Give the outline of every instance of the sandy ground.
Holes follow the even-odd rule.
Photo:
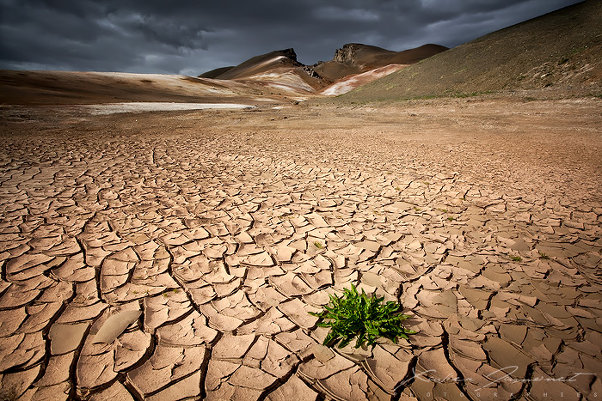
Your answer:
[[[356,107],[283,105],[281,109],[209,110],[93,115],[84,107],[2,107],[0,123],[0,366],[2,395],[20,399],[161,400],[189,399],[348,400],[463,400],[586,400],[602,396],[601,323],[602,120],[600,99],[527,102],[511,98],[470,98]],[[400,302],[412,317],[407,326],[420,332],[396,345],[385,341],[371,350],[331,350],[320,345],[326,333],[307,312],[320,310],[332,293],[353,284]]]

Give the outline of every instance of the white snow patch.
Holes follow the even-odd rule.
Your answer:
[[[386,66],[377,68],[363,73],[346,77],[328,87],[321,91],[321,94],[330,96],[334,96],[346,93],[363,84],[365,84],[388,75],[406,66],[401,64],[391,64]]]
[[[90,113],[94,115],[105,115],[119,113],[129,113],[155,111],[175,111],[192,110],[215,109],[237,109],[254,108],[255,106],[243,104],[225,103],[180,103],[158,102],[125,102],[123,103],[115,103],[88,105],[82,106],[90,110]]]
[[[353,84],[354,82],[350,80],[346,80],[348,81],[338,82],[332,85],[321,92],[324,95],[331,96],[335,96],[337,95],[346,93],[354,89],[355,87]]]
[[[253,75],[245,79],[266,79],[279,78],[284,74],[278,73],[261,73],[263,74],[259,74]]]
[[[281,89],[289,92],[293,92],[296,93],[297,91],[297,89],[286,85],[271,83],[269,83],[269,86],[275,88]]]
[[[290,92],[298,92],[299,90],[309,92],[314,92],[314,89],[308,84],[298,75],[289,71],[284,72],[273,72],[254,75],[244,79],[255,81],[261,81],[266,83],[270,86],[286,90]]]

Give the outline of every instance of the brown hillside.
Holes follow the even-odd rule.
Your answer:
[[[198,76],[200,78],[211,78],[213,79],[230,70],[236,66],[228,66],[226,67],[222,67],[212,70],[206,72]]]
[[[379,47],[354,43],[344,45],[341,49],[336,50],[334,58],[329,61],[316,64],[312,68],[322,77],[331,81],[335,81],[345,76],[362,73],[368,70],[392,64],[412,64],[448,49],[443,46],[431,44],[424,45],[420,47],[399,52],[390,51]]]
[[[283,85],[286,91],[300,91],[305,94],[312,93],[317,89],[324,87],[327,83],[318,77],[312,69],[297,61],[297,57],[293,48],[289,49],[274,51],[253,57],[234,67],[226,67],[210,71],[203,74],[200,77],[212,78],[220,80],[236,80],[240,82],[246,82],[251,81],[255,84],[262,84],[274,86]]]
[[[251,58],[240,64],[231,68],[229,68],[224,72],[213,77],[219,79],[238,79],[245,78],[272,70],[276,68],[289,67],[287,68],[302,66],[302,64],[297,61],[297,57],[293,49],[282,50],[274,51]]]
[[[389,100],[420,97],[479,93],[491,91],[526,89],[557,89],[566,93],[573,91],[583,94],[601,92],[602,84],[602,1],[589,0],[495,32],[437,55],[359,88],[340,97],[343,101],[358,101]]]
[[[441,45],[428,44],[416,48],[398,52],[388,50],[375,46],[351,43],[336,50],[332,60],[325,62],[319,62],[311,66],[306,66],[297,61],[297,57],[294,49],[290,49],[274,51],[251,58],[234,67],[224,67],[209,71],[199,76],[203,78],[211,78],[225,80],[239,80],[265,78],[259,76],[272,73],[280,75],[290,73],[298,76],[301,80],[315,89],[319,89],[344,77],[361,73],[381,67],[393,64],[412,64],[448,49]]]
[[[254,103],[257,96],[262,96],[267,101],[296,95],[293,91],[284,91],[280,88],[268,87],[262,83],[218,80],[177,75],[100,72],[48,71],[20,71],[0,70],[0,105],[23,105],[27,104],[44,105],[60,104],[65,105],[125,102],[174,102],[197,103]]]

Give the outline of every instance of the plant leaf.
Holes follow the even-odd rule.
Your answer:
[[[333,347],[338,344],[340,348],[347,346],[353,339],[357,338],[354,347],[359,348],[365,344],[373,346],[380,337],[385,337],[396,343],[399,337],[407,339],[409,334],[414,334],[415,332],[404,328],[402,322],[411,316],[401,314],[402,308],[399,303],[392,301],[384,302],[384,298],[373,295],[368,296],[362,288],[361,295],[353,283],[350,289],[343,289],[343,296],[329,295],[330,302],[324,306],[324,310],[319,313],[309,312],[313,316],[318,317],[317,327],[329,327],[330,331],[324,340],[324,344]]]

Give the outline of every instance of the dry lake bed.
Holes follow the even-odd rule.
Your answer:
[[[147,111],[130,108],[128,113],[104,114],[89,106],[0,107],[0,391],[2,399],[45,400],[174,400],[179,399],[266,400],[432,400],[580,400],[602,398],[602,275],[602,102],[595,98],[531,101],[514,96],[412,101],[379,105],[282,104],[243,109]],[[319,312],[329,297],[352,284],[401,303],[411,317],[405,326],[419,332],[396,344],[385,340],[372,349],[331,349],[320,345],[327,333],[308,312]]]

